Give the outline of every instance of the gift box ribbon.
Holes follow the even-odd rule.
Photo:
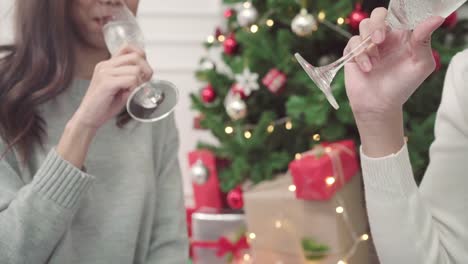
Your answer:
[[[342,163],[339,154],[342,152],[350,156],[355,157],[355,152],[348,147],[338,143],[333,143],[326,146],[321,145],[315,146],[312,150],[302,153],[303,156],[313,155],[317,157],[325,154],[329,157],[332,162],[333,171],[335,177],[336,175],[338,180],[340,185],[345,183]],[[311,183],[313,182],[308,182]]]
[[[221,237],[218,241],[192,241],[192,247],[210,248],[217,249],[216,255],[219,257],[224,257],[227,253],[231,253],[238,260],[241,256],[242,249],[243,250],[249,249],[249,245],[246,236],[242,236],[236,243],[232,243],[230,240],[225,237]]]

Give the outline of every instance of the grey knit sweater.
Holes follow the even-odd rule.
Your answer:
[[[0,264],[41,264],[45,263],[64,264],[111,264],[125,263],[168,264],[187,263],[188,255],[182,186],[177,157],[178,142],[177,133],[173,116],[152,125],[131,123],[124,129],[117,128],[114,122],[110,122],[100,129],[89,151],[85,165],[86,173],[78,169],[58,156],[54,149],[66,124],[77,108],[90,82],[76,79],[66,92],[42,106],[40,110],[48,125],[45,148],[31,147],[31,158],[27,164],[21,164],[13,151],[0,161]]]

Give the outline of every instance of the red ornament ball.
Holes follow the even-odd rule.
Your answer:
[[[243,199],[243,195],[242,191],[240,187],[238,187],[228,192],[227,201],[229,206],[233,209],[242,209],[244,205]]]
[[[234,34],[230,34],[225,40],[223,43],[224,51],[226,54],[230,55],[234,55],[237,51],[239,46]]]
[[[455,27],[458,21],[458,16],[456,11],[455,11],[445,19],[444,23],[442,25],[443,27],[451,29],[451,28]]]
[[[201,97],[204,103],[212,103],[216,98],[216,93],[215,91],[211,85],[207,85],[206,87],[202,89],[201,93]]]
[[[230,9],[225,10],[224,15],[225,18],[227,19],[231,18],[234,14],[234,10],[232,8],[228,8]]]
[[[432,52],[436,65],[435,72],[438,72],[441,68],[442,67],[440,55],[437,51],[433,49]]]
[[[350,26],[353,30],[359,30],[359,26],[363,19],[370,17],[369,16],[369,14],[367,12],[363,11],[361,6],[358,2],[358,4],[356,4],[355,10],[352,11],[348,17],[348,20],[347,20]]]
[[[234,83],[231,88],[232,93],[237,94],[239,95],[242,100],[244,100],[248,97],[247,96],[244,91],[243,87],[241,87],[238,83]]]

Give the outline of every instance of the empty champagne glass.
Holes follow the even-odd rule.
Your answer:
[[[141,122],[153,122],[158,121],[166,117],[174,110],[178,100],[178,91],[175,85],[168,81],[162,80],[153,80],[143,84],[136,88],[130,95],[126,105],[128,112],[132,118]],[[103,24],[103,32],[105,41],[110,53],[115,54],[123,45],[127,44],[138,47],[144,50],[144,39],[142,31],[138,24],[136,19],[123,0],[110,0],[101,3],[102,11],[100,19]]]
[[[395,29],[398,30],[412,30],[420,23],[432,16],[440,16],[446,18],[468,0],[390,0],[386,21],[389,30]],[[298,52],[294,55],[302,67],[317,86],[325,95],[329,102],[335,109],[340,108],[332,93],[331,84],[338,71],[348,62],[371,46],[372,45],[371,34],[358,46],[353,50],[338,60],[328,65],[320,67],[315,67],[308,63]]]

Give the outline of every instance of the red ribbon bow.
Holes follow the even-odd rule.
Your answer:
[[[222,257],[228,253],[232,253],[235,259],[240,259],[242,250],[249,249],[249,245],[246,236],[242,236],[236,243],[232,243],[230,240],[225,237],[221,237],[218,241],[193,241],[191,245],[194,247],[213,248],[217,249],[216,255],[219,257]]]
[[[248,249],[249,247],[246,236],[242,236],[236,243],[233,243],[226,238],[225,237],[221,237],[218,241],[218,247],[217,256],[220,257],[224,256],[227,253],[232,253],[233,255],[236,259],[240,258],[240,254],[242,250]]]

